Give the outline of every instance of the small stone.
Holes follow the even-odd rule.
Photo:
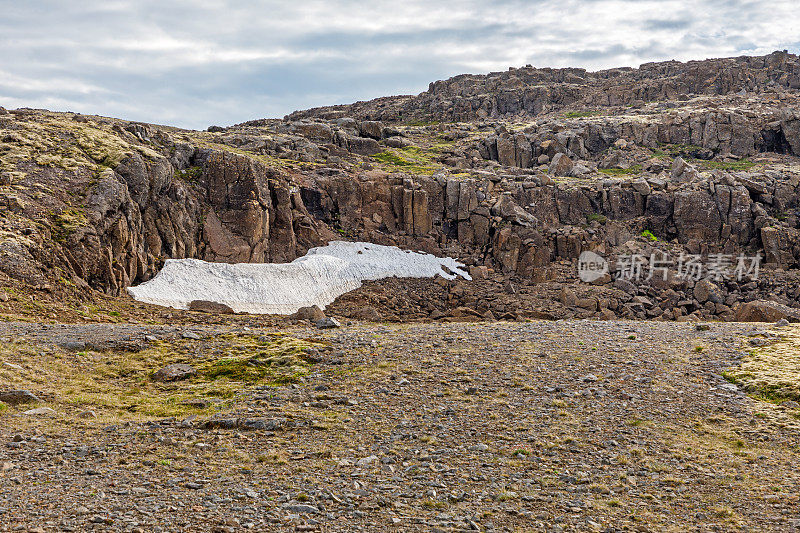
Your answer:
[[[91,410],[86,410],[79,413],[77,414],[78,418],[87,419],[92,419],[97,418],[97,416],[95,412]]]
[[[12,437],[12,441],[15,442],[21,442],[25,441],[25,439],[22,435],[18,434],[17,434]]]
[[[780,327],[786,327],[790,325],[790,323],[787,319],[783,318],[775,322],[775,326]]]
[[[318,508],[312,505],[304,504],[285,504],[284,509],[290,512],[296,513],[313,514],[317,514],[320,512]]]
[[[582,379],[583,382],[595,382],[599,379],[596,375],[592,374],[585,375]]]
[[[31,416],[48,416],[56,414],[53,409],[46,407],[41,407],[25,411],[23,414]]]
[[[323,329],[337,328],[341,327],[341,323],[334,318],[328,317],[320,320],[315,321],[315,324],[318,328]]]
[[[698,331],[707,331],[710,329],[710,325],[708,324],[704,324],[698,323],[700,324],[696,324],[695,329]]]
[[[489,446],[485,444],[481,443],[482,444],[473,445],[468,448],[469,451],[473,451],[484,452],[489,450]]]
[[[74,352],[85,351],[87,348],[85,342],[81,341],[65,341],[60,344],[61,347],[68,351]]]
[[[182,338],[187,339],[200,340],[200,336],[196,332],[190,331],[184,331],[182,334]]]
[[[378,461],[378,457],[374,455],[367,457],[358,460],[356,464],[359,467],[365,467],[369,466]]]

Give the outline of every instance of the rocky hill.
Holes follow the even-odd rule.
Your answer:
[[[465,75],[433,83],[426,93],[294,113],[282,120],[265,119],[199,132],[99,117],[30,109],[0,110],[0,269],[8,289],[1,304],[10,317],[33,311],[27,295],[66,302],[101,294],[120,295],[125,287],[152,278],[166,259],[192,257],[225,262],[287,262],[332,239],[362,240],[457,257],[472,268],[476,283],[426,284],[413,294],[398,296],[391,282],[370,284],[359,296],[373,300],[378,315],[397,317],[552,317],[585,316],[676,319],[733,318],[768,312],[795,319],[800,295],[800,158],[800,65],[797,56],[777,51],[769,56],[661,63],[590,73],[580,69],[521,68],[482,76]],[[587,249],[611,260],[611,275],[620,256],[636,254],[647,274],[652,253],[698,255],[704,263],[722,254],[735,266],[738,256],[763,256],[762,270],[744,280],[723,276],[686,279],[677,263],[664,275],[629,282],[607,274],[591,284],[578,282],[576,260]],[[767,298],[775,303],[767,310],[742,304]],[[355,313],[361,306],[344,300],[340,312]]]
[[[291,531],[668,531],[797,531],[800,526],[800,323],[800,274],[800,110],[796,56],[778,52],[765,57],[654,64],[596,73],[526,68],[435,82],[427,93],[314,110],[201,132],[102,117],[31,109],[0,110],[0,532]],[[221,302],[222,283],[186,311],[134,302],[124,288],[153,278],[168,258],[198,258],[220,262],[287,262],[335,239],[393,245],[461,259],[474,279],[384,278],[342,295],[324,310],[305,306],[289,317],[235,313]],[[197,279],[187,274],[150,288],[157,301],[179,283]]]

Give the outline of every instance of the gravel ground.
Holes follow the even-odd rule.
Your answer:
[[[748,397],[720,375],[736,364],[755,339],[769,338],[776,329],[769,325],[713,324],[705,331],[693,325],[661,322],[538,321],[483,323],[355,324],[327,331],[298,325],[282,330],[293,337],[321,342],[306,373],[287,385],[247,383],[228,401],[194,415],[156,420],[135,413],[112,416],[106,407],[70,400],[45,382],[29,386],[54,413],[23,414],[36,405],[13,405],[0,414],[0,531],[241,531],[475,531],[786,531],[800,528],[799,493],[800,423],[796,410]],[[96,366],[113,350],[137,350],[158,341],[200,352],[222,335],[266,335],[276,330],[239,325],[185,328],[139,325],[46,326],[35,324],[1,324],[0,339],[8,346],[30,346],[47,358],[76,358],[75,352],[94,354]],[[25,368],[11,350],[0,363],[8,376]]]

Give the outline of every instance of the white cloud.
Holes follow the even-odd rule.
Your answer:
[[[280,116],[295,109],[400,93],[423,91],[431,81],[464,72],[484,72],[525,65],[598,69],[672,59],[685,60],[746,54],[764,54],[780,48],[797,52],[800,15],[793,0],[775,0],[768,6],[748,0],[701,0],[691,3],[675,0],[457,0],[448,2],[379,0],[371,2],[309,0],[301,2],[241,0],[179,0],[167,3],[153,0],[102,0],[79,2],[0,0],[0,105],[62,106],[90,113],[120,115],[126,118],[199,127],[214,123],[226,124],[263,116]]]

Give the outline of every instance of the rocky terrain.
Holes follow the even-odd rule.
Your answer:
[[[577,294],[561,298],[557,316],[583,316],[583,309],[603,318],[734,319],[741,303],[766,299],[792,307],[797,305],[800,238],[798,211],[800,116],[797,111],[797,56],[777,52],[765,57],[662,64],[590,74],[576,70],[515,69],[506,73],[461,77],[433,84],[427,93],[292,114],[284,120],[260,120],[202,133],[81,115],[26,109],[0,111],[0,236],[0,270],[11,285],[39,289],[38,298],[79,301],[89,288],[112,296],[156,274],[165,258],[193,257],[224,262],[287,262],[332,239],[357,239],[453,256],[482,271],[475,286],[509,283],[527,288],[520,308],[451,294],[448,299],[481,313],[554,314],[544,303],[553,299],[542,283],[555,283]],[[711,254],[762,256],[760,276],[745,283],[718,276],[700,288],[673,269],[666,279],[614,287],[614,261],[619,255],[665,253],[678,258],[681,252],[708,259]],[[613,274],[597,282],[597,290],[577,283],[576,257],[590,249],[611,260]],[[401,106],[415,109],[412,122],[384,110]],[[27,301],[16,303],[12,292],[6,314],[23,314]],[[469,100],[475,114],[458,112]]]
[[[777,51],[769,56],[658,63],[598,72],[527,67],[437,81],[424,93],[295,112],[286,117],[194,131],[96,116],[32,109],[0,111],[0,530],[378,530],[737,530],[787,530],[798,526],[798,364],[800,277],[800,59]],[[319,309],[288,317],[234,315],[160,308],[132,301],[124,289],[152,278],[170,257],[220,262],[288,262],[331,240],[365,241],[456,258],[466,264],[473,279],[383,279],[341,296],[324,312],[343,327],[322,330]],[[578,258],[586,251],[608,261],[608,272],[587,281],[580,280]]]
[[[797,461],[800,450],[800,411],[796,402],[775,403],[752,399],[724,377],[754,345],[771,343],[797,328],[718,323],[706,328],[666,322],[582,321],[388,325],[358,324],[325,333],[302,325],[276,331],[251,320],[249,326],[1,325],[3,383],[33,390],[41,402],[15,404],[6,410],[0,430],[0,530],[45,531],[373,531],[384,528],[393,531],[786,531],[799,526]]]

